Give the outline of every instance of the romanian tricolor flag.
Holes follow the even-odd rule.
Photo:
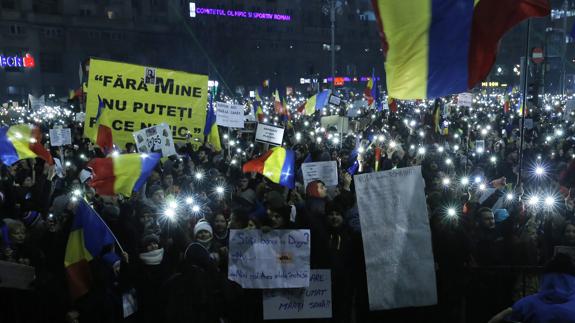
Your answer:
[[[261,96],[262,89],[261,88],[257,88],[255,92],[254,109],[254,113],[256,117],[259,122],[263,122],[263,121],[265,117],[262,107],[263,103]]]
[[[54,162],[52,157],[49,152],[45,149],[41,142],[42,138],[42,134],[39,128],[31,125],[22,124],[8,127],[0,127],[0,161],[9,167],[19,160],[39,157],[45,160],[48,164],[52,165]]]
[[[312,115],[317,111],[321,110],[327,104],[329,97],[331,93],[331,90],[323,90],[323,91],[316,94],[309,98],[306,102],[304,106],[304,109],[305,115]]]
[[[248,162],[243,165],[243,173],[254,172],[261,174],[269,179],[273,182],[292,189],[295,187],[295,155],[293,151],[280,147],[275,147],[270,150],[261,156]]]
[[[374,101],[374,97],[372,93],[374,88],[374,79],[372,78],[370,78],[367,83],[366,87],[364,91],[364,97],[367,101],[368,102],[368,106],[371,106],[372,105]]]
[[[284,110],[284,106],[282,101],[280,97],[279,91],[276,89],[273,96],[274,98],[274,110],[276,114],[280,115],[280,116],[285,114]]]
[[[116,240],[114,236],[107,226],[91,206],[84,200],[80,200],[76,208],[74,219],[70,231],[66,248],[64,263],[67,272],[67,276],[70,293],[73,299],[80,297],[85,294],[90,290],[92,282],[92,274],[90,269],[89,262],[96,258],[102,257],[105,249],[113,245]],[[119,257],[111,251],[109,253],[119,260]],[[105,258],[110,258],[108,254]]]
[[[160,153],[146,154],[134,154],[124,154],[114,157],[100,158],[96,158],[90,161],[88,166],[93,172],[93,176],[89,184],[93,187],[99,195],[113,195],[120,194],[131,197],[132,191],[137,192],[145,182],[159,161],[161,157]]]
[[[208,111],[206,115],[204,130],[204,136],[207,136],[207,142],[213,146],[216,151],[221,151],[221,143],[219,133],[218,126],[216,122],[216,117],[213,106],[213,97],[214,96],[210,95],[209,100],[209,104]]]
[[[504,102],[503,107],[504,105],[504,113],[508,113],[510,110],[511,105],[510,100],[509,94],[506,94],[504,98]]]
[[[106,111],[104,102],[98,94],[98,99],[99,103],[96,118],[96,125],[98,125],[98,129],[95,142],[102,150],[106,154],[110,153],[113,148],[113,142],[112,131],[110,127],[110,122],[108,114]]]
[[[507,31],[528,17],[545,16],[551,12],[548,0],[376,0],[372,0],[376,15],[386,57],[385,63],[388,93],[394,98],[403,99],[435,98],[464,92],[472,88],[487,76],[496,58],[499,41]]]

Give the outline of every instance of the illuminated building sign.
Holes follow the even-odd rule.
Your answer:
[[[206,8],[196,7],[196,4],[193,2],[189,2],[189,15],[192,19],[200,15],[208,15],[239,18],[250,19],[263,20],[286,21],[291,21],[291,15],[286,15],[271,13],[265,13],[245,11],[235,10],[216,9],[212,8]]]
[[[25,56],[8,56],[0,55],[0,67],[4,68],[9,67],[16,67],[31,68],[35,67],[35,62],[33,57],[29,54],[25,54]]]

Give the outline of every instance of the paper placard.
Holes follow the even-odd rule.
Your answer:
[[[0,261],[0,288],[10,288],[26,290],[31,289],[31,284],[35,278],[35,268],[30,266],[4,261]]]
[[[143,129],[132,134],[134,138],[138,152],[145,153],[160,152],[164,158],[176,154],[175,146],[170,129],[167,124],[163,123],[158,125]]]
[[[29,95],[29,100],[30,106],[32,110],[38,110],[45,106],[45,96],[43,95],[37,98],[30,94]],[[18,104],[15,101],[16,105]]]
[[[309,286],[310,272],[310,230],[273,230],[267,233],[263,233],[259,230],[231,230],[229,238],[229,262],[228,279],[236,282],[244,288],[257,288],[261,289],[280,288],[304,288]]]
[[[427,306],[437,304],[436,277],[430,229],[424,189],[425,185],[420,166],[416,166],[354,176],[365,258],[370,310],[385,310],[408,307]]]
[[[263,290],[263,312],[264,320],[288,319],[325,318],[332,318],[332,302],[331,279],[331,270],[318,269],[311,270],[310,283],[309,287],[305,289],[287,289]]]
[[[267,124],[258,123],[256,131],[255,141],[280,146],[282,145],[284,132],[284,128]]]
[[[138,306],[137,299],[136,290],[132,288],[128,291],[122,295],[123,311],[123,317],[126,318],[130,316],[138,310]]]
[[[238,105],[221,102],[216,102],[216,123],[221,126],[233,128],[244,128],[244,105]]]
[[[533,119],[529,118],[526,118],[525,121],[525,128],[528,129],[533,129],[534,124]]]
[[[75,121],[78,122],[84,122],[85,120],[85,116],[87,115],[83,112],[79,112],[81,113],[76,113],[75,116]]]
[[[321,118],[321,126],[326,129],[333,127],[337,128],[338,132],[341,133],[347,133],[348,131],[349,125],[349,121],[348,117],[346,117],[334,115],[335,116],[325,116]]]
[[[485,152],[485,140],[476,140],[475,147],[477,153],[481,153]]]
[[[340,106],[341,102],[341,98],[335,95],[331,94],[329,98],[329,104],[331,104],[335,106]]]
[[[338,186],[338,180],[337,161],[325,161],[323,162],[317,162],[303,163],[301,167],[304,183],[304,187],[307,187],[308,183],[315,180],[322,180],[327,187]]]
[[[58,146],[71,145],[71,129],[69,128],[54,128],[56,129],[51,129],[49,130],[50,142],[51,146]]]
[[[458,106],[471,107],[472,107],[473,97],[474,96],[470,93],[460,93],[458,96]]]

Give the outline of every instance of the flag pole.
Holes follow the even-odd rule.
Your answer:
[[[92,209],[98,218],[104,225],[106,227],[113,237],[122,254],[126,253],[125,252],[119,241],[107,224],[90,204],[83,198],[81,198],[81,202],[79,203],[86,203],[87,206]]]
[[[518,175],[517,185],[518,187],[522,185],[522,177],[524,161],[524,146],[525,124],[525,118],[527,107],[527,96],[529,65],[529,46],[531,23],[531,19],[527,19],[527,28],[525,44],[525,57],[523,75],[523,86],[520,107],[521,113],[520,136],[519,168]]]

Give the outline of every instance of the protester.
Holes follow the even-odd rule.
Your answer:
[[[540,294],[561,291],[554,280],[538,286],[536,278],[546,260],[553,256],[555,246],[574,247],[573,201],[568,194],[575,181],[569,172],[575,143],[567,139],[575,133],[557,113],[564,107],[549,95],[541,103],[554,109],[530,109],[528,117],[535,120],[535,129],[525,133],[525,146],[522,158],[519,148],[517,113],[505,113],[497,96],[478,94],[472,110],[457,105],[451,97],[436,102],[446,108],[437,132],[431,103],[400,101],[397,112],[362,107],[360,114],[350,118],[349,131],[320,124],[323,116],[345,115],[352,103],[363,100],[357,94],[341,93],[348,105],[339,107],[327,105],[313,115],[294,114],[286,119],[272,109],[272,98],[264,99],[266,122],[285,126],[284,149],[294,151],[293,185],[276,182],[262,172],[242,172],[242,165],[266,154],[269,148],[255,141],[252,134],[233,130],[221,137],[222,150],[210,143],[193,142],[177,143],[178,154],[157,163],[138,192],[106,196],[93,187],[94,169],[87,168],[89,160],[106,157],[101,149],[82,139],[83,127],[73,120],[65,121],[72,132],[73,144],[52,152],[60,167],[38,158],[25,159],[0,167],[1,260],[34,267],[37,276],[31,287],[13,299],[25,306],[15,306],[8,291],[0,288],[0,322],[23,322],[29,308],[38,309],[33,321],[59,322],[64,320],[84,322],[260,322],[262,318],[262,292],[241,288],[227,279],[231,230],[310,230],[311,269],[331,269],[332,322],[378,322],[377,313],[369,313],[368,290],[354,175],[421,165],[427,200],[427,213],[430,217],[440,303],[416,318],[402,312],[407,321],[458,323],[465,312],[469,314],[468,322],[485,322],[494,313],[540,287]],[[63,265],[78,201],[85,200],[96,210],[116,239],[90,261],[93,283],[87,294],[76,299],[69,295],[69,269]],[[314,178],[304,187],[302,163],[332,160],[337,166],[337,183]],[[125,296],[133,293],[138,304],[135,313],[124,318]],[[535,301],[524,301],[512,306],[512,317],[527,320],[525,306]],[[286,98],[290,108],[302,103],[304,94]],[[236,102],[252,107],[251,98],[219,98]],[[48,130],[56,121],[47,119],[42,127]],[[113,152],[121,156],[135,148],[129,144],[124,151]],[[524,170],[519,171],[521,157]]]

